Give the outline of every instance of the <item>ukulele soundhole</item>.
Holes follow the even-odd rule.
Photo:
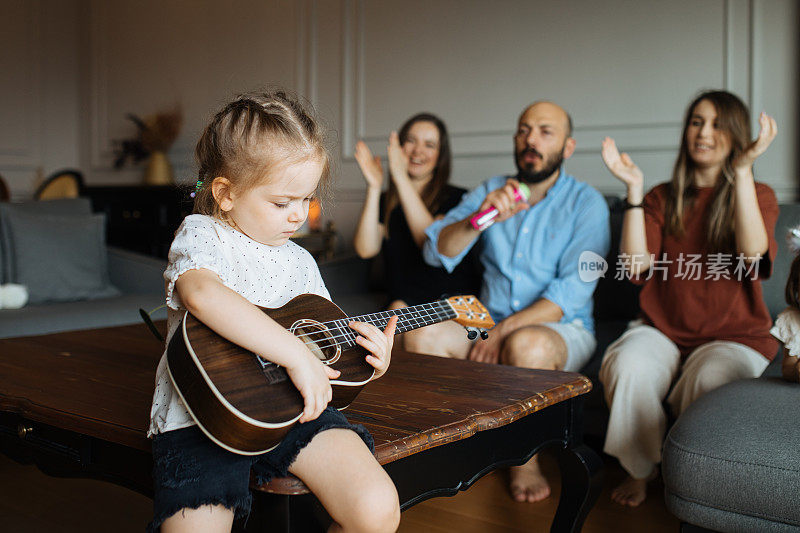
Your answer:
[[[309,319],[300,319],[291,326],[290,331],[300,338],[311,351],[315,355],[326,365],[330,365],[336,362],[339,358],[341,354],[341,349],[338,343],[331,333],[329,329],[319,322]]]

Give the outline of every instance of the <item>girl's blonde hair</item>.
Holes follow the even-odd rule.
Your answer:
[[[275,168],[313,158],[323,162],[323,171],[317,191],[326,193],[330,179],[330,156],[326,147],[325,132],[314,115],[310,105],[304,105],[300,99],[281,90],[269,92],[248,93],[238,96],[217,113],[204,131],[196,146],[195,153],[199,168],[198,189],[195,196],[193,212],[221,218],[222,213],[212,194],[212,183],[216,177],[226,177],[237,190],[246,190],[263,182]]]
[[[707,221],[706,236],[709,252],[730,253],[735,251],[734,202],[733,188],[734,172],[732,164],[746,149],[750,142],[751,128],[748,110],[745,104],[731,92],[714,90],[701,93],[688,107],[685,115],[679,154],[673,172],[670,190],[665,206],[666,224],[666,233],[677,236],[683,236],[685,229],[683,223],[684,210],[693,204],[697,191],[694,185],[694,175],[696,167],[690,156],[686,133],[692,119],[695,108],[703,100],[709,101],[716,109],[718,127],[730,138],[731,150],[722,168],[722,175],[715,185],[714,195]]]

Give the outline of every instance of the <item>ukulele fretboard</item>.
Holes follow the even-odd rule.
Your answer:
[[[321,324],[326,327],[333,336],[337,343],[344,347],[355,347],[356,332],[347,325],[352,321],[370,323],[383,330],[392,316],[397,316],[398,320],[396,328],[396,334],[402,333],[455,318],[457,314],[446,300],[441,300],[395,310],[391,310],[340,319]]]

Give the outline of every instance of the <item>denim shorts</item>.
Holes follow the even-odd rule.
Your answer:
[[[149,532],[157,531],[164,520],[184,508],[197,508],[204,505],[221,505],[234,511],[236,518],[248,516],[252,500],[249,484],[251,470],[258,484],[266,483],[273,478],[286,476],[289,468],[302,448],[308,444],[316,434],[327,429],[342,428],[354,430],[372,451],[374,447],[372,437],[363,426],[352,424],[337,410],[329,406],[318,418],[309,422],[295,425],[276,448],[261,455],[247,456],[233,453],[215,444],[196,425],[155,435],[153,441],[154,517],[148,528]]]

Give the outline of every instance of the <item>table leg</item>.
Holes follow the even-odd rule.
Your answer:
[[[583,444],[578,444],[572,447],[559,448],[557,453],[562,479],[559,503],[551,528],[551,532],[556,533],[568,532],[573,533],[580,531],[587,516],[601,492],[603,473],[603,463],[599,456],[590,448]]]

